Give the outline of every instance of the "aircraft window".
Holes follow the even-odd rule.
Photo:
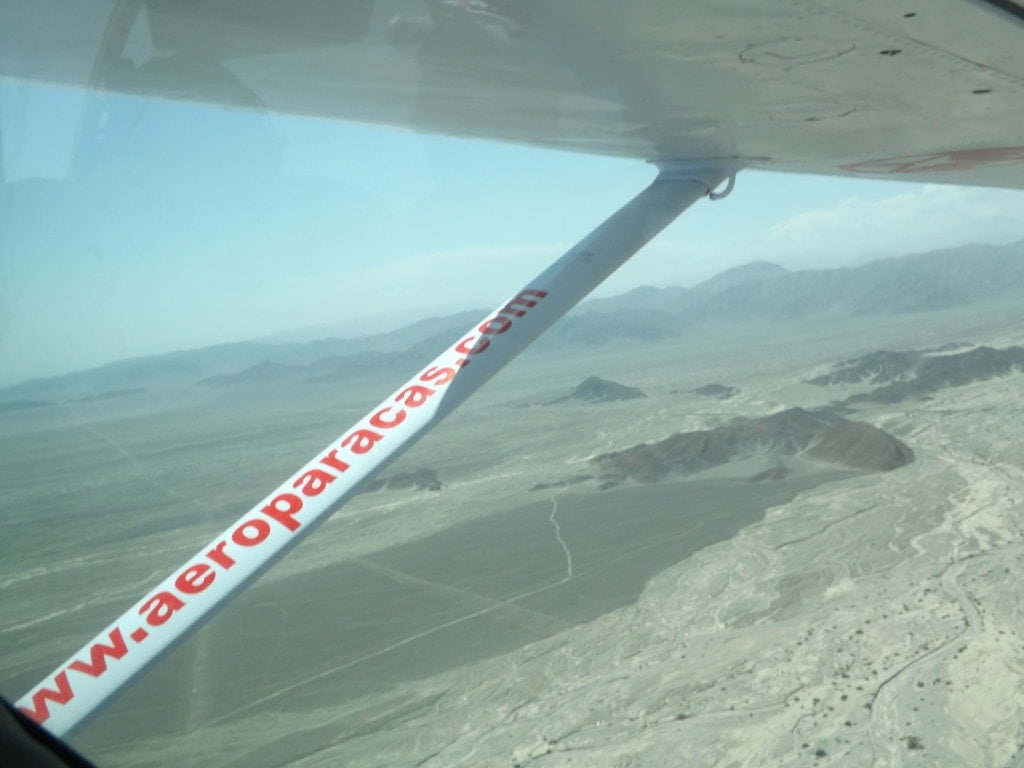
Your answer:
[[[97,765],[450,765],[607,764],[628,753],[644,764],[749,759],[755,753],[799,765],[818,760],[1005,764],[1015,758],[1021,661],[1019,517],[1024,490],[1019,422],[1024,384],[1024,197],[1016,190],[742,171],[727,199],[699,202],[422,440],[361,487],[327,522],[69,738]],[[456,377],[430,361],[459,341],[468,372],[545,301],[530,281],[652,181],[651,165],[605,152],[623,121],[622,146],[642,146],[651,125],[718,135],[699,115],[643,121],[641,83],[604,70],[543,76],[550,62],[521,56],[540,6],[526,2],[298,3],[285,20],[276,3],[219,3],[203,36],[187,20],[198,3],[89,3],[65,57],[48,52],[46,77],[30,76],[31,46],[2,31],[0,61],[0,583],[0,693],[12,702],[48,678],[53,692],[32,706],[63,707],[55,668],[104,632],[109,642],[63,668],[72,687],[143,646],[165,621],[186,615],[243,553],[298,519],[295,507],[265,500],[283,482],[312,497],[344,474],[342,444],[369,450]],[[969,148],[860,161],[853,175],[1014,169],[1020,147]],[[510,94],[499,142],[439,135],[453,113],[470,137],[491,123],[471,108],[474,84]],[[175,592],[159,592],[115,637],[110,624],[183,565]],[[322,73],[369,60],[374,64],[363,89]],[[912,48],[858,48],[874,65],[901,66]],[[585,128],[587,152],[560,151],[556,137]],[[321,102],[351,107],[350,121],[306,109]],[[459,99],[434,100],[446,77],[460,80]],[[411,102],[386,90],[412,77],[417,87]],[[312,73],[286,88],[265,73]],[[30,41],[37,15],[12,17]],[[532,113],[538,130],[524,146],[520,130]],[[312,457],[324,457],[318,473],[295,474]],[[980,110],[1000,95],[966,100]]]

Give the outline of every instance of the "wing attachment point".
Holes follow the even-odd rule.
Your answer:
[[[735,184],[735,175],[742,166],[736,158],[723,158],[716,161],[688,161],[679,160],[658,162],[659,178],[679,180],[688,180],[702,184],[706,187],[705,195],[712,200],[724,199],[733,191]],[[717,191],[724,180],[725,186],[721,192]]]

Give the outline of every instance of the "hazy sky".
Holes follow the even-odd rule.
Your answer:
[[[288,329],[346,321],[354,335],[368,330],[365,317],[436,313],[495,304],[510,294],[648,183],[654,172],[646,164],[448,138],[424,137],[390,129],[266,115],[49,88],[32,88],[0,80],[0,137],[5,184],[0,199],[0,384],[91,366],[125,357],[257,337]],[[764,258],[792,268],[836,266],[971,242],[1004,243],[1024,237],[1024,192],[791,176],[744,172],[728,200],[699,203],[597,291],[605,296],[640,285],[692,284],[730,266]]]

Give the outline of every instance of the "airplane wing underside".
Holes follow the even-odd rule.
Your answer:
[[[1015,0],[865,0],[855,3],[844,0],[650,0],[626,3],[613,0],[333,0],[37,0],[32,3],[0,2],[0,76],[170,98],[399,126],[411,129],[648,160],[734,158],[741,165],[770,170],[1024,188],[1024,7]]]

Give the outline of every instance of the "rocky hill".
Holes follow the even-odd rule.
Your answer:
[[[809,383],[821,386],[866,382],[881,385],[868,392],[855,394],[846,399],[843,403],[851,404],[860,402],[896,403],[909,399],[923,399],[942,389],[962,386],[1024,371],[1024,348],[1018,346],[996,349],[985,345],[961,352],[934,354],[912,351],[893,352],[878,351],[839,364],[829,373],[810,379]]]
[[[692,393],[707,397],[712,397],[722,400],[730,399],[740,392],[737,388],[717,383],[712,383],[693,389]]]
[[[632,399],[645,398],[646,394],[636,387],[627,386],[613,381],[600,378],[596,376],[591,376],[581,382],[564,400],[581,400],[587,402],[608,402]]]
[[[799,455],[864,471],[890,471],[914,461],[913,451],[898,439],[866,423],[854,422],[826,413],[813,413],[797,407],[759,418],[740,418],[714,429],[675,434],[659,442],[637,445],[622,451],[600,455],[591,460],[605,485],[630,480],[648,483],[674,476],[690,475],[731,461],[756,455],[793,456]]]

